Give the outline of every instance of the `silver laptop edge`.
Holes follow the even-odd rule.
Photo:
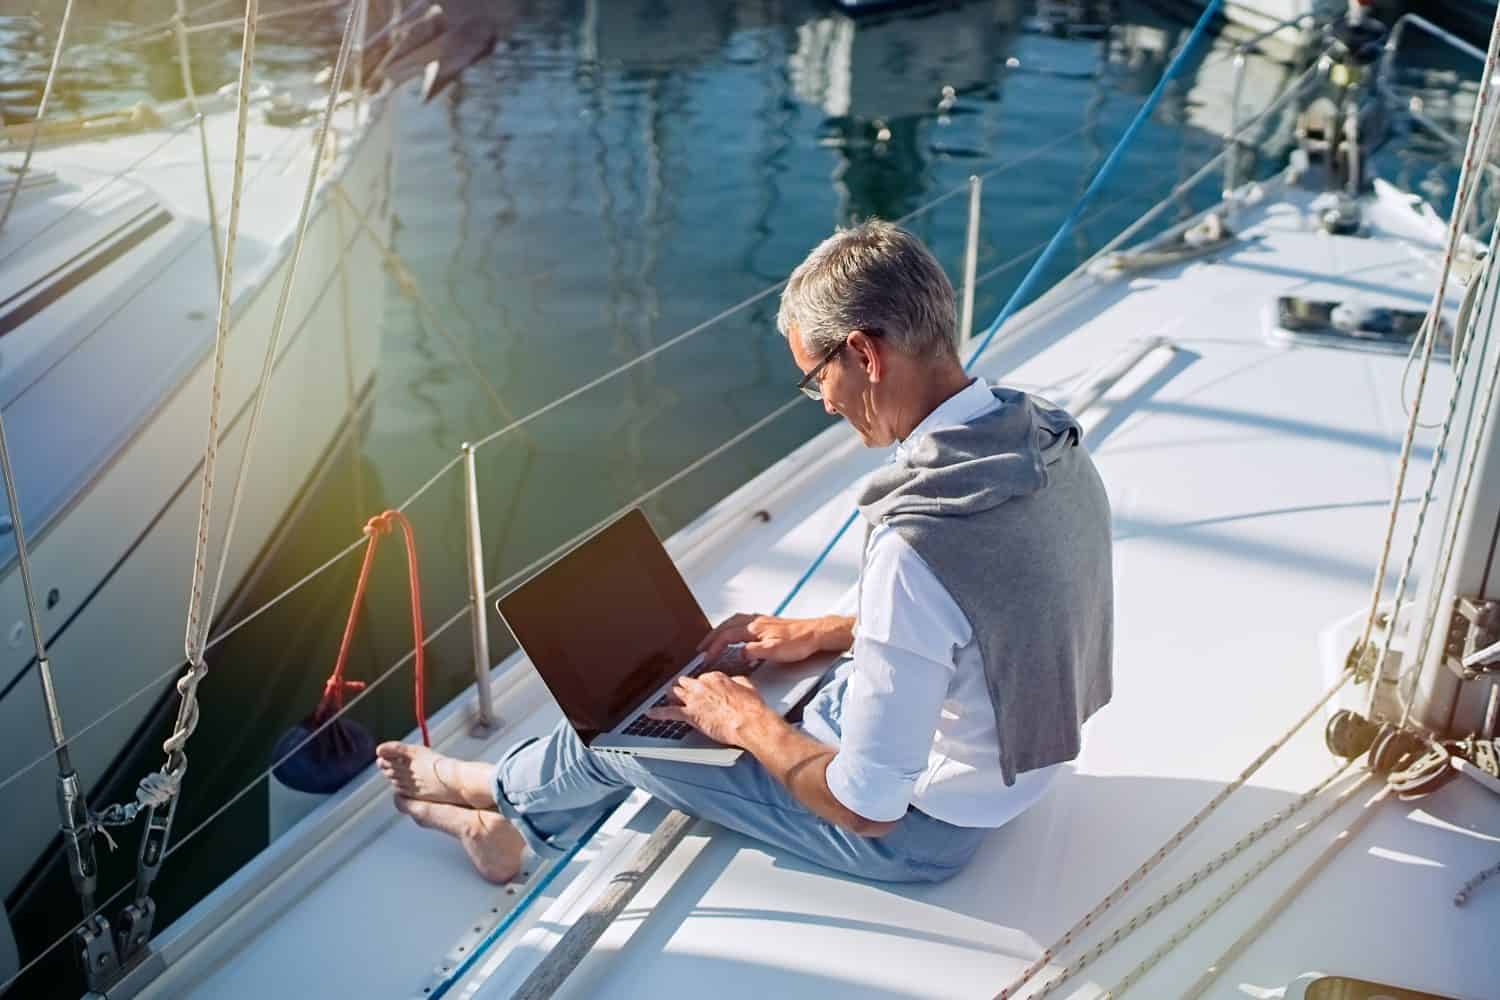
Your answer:
[[[591,750],[722,766],[732,766],[745,751],[741,748],[721,744],[694,730],[678,740],[625,734],[621,732],[672,689],[679,677],[697,668],[704,661],[701,653],[673,673],[666,681],[641,700],[610,730],[595,737],[588,745]],[[765,661],[748,676],[766,703],[785,717],[809,697],[844,654],[838,653],[817,654],[797,664],[784,665]],[[545,676],[536,659],[519,638],[519,632],[502,610],[502,602],[562,560],[634,512],[632,508],[577,542],[536,573],[496,600],[493,606],[517,640],[533,667]],[[680,572],[667,552],[667,560],[680,577]],[[651,529],[652,535],[665,552],[659,536]]]

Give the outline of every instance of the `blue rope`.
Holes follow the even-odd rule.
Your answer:
[[[1129,145],[1158,102],[1168,82],[1185,62],[1221,5],[1222,0],[1211,0],[1186,42],[1178,52],[1090,184],[982,337],[981,341],[963,366],[965,372],[971,369],[1003,325],[1028,297],[1089,203],[1101,189],[1122,158],[1124,149]],[[857,512],[852,512],[778,605],[774,613],[780,615],[820,567],[857,517]]]
[[[965,371],[969,370],[988,346],[1001,327],[1014,313],[1033,288],[1088,204],[1102,188],[1122,158],[1125,148],[1130,144],[1157,104],[1168,83],[1187,59],[1220,7],[1223,0],[1211,0],[1185,43],[1174,57],[1122,136],[1083,194],[1065,219],[1061,226],[1001,311],[988,327],[980,343],[964,366]]]
[[[504,916],[498,924],[470,949],[469,954],[448,973],[439,984],[423,995],[436,1000],[444,996],[465,975],[491,946],[513,927],[534,901],[539,898],[561,871],[569,864],[605,823],[612,812],[606,810],[583,834],[578,841],[553,863],[546,873],[539,878]]]
[[[786,608],[823,563],[841,538],[854,523],[858,515],[857,509],[850,513],[838,530],[828,542],[772,612],[779,616]]]
[[[1009,319],[1032,290],[1088,204],[1101,189],[1120,161],[1124,150],[1131,142],[1158,102],[1168,82],[1185,62],[1222,4],[1222,0],[1211,0],[1188,39],[1173,59],[1117,144],[1047,246],[984,334],[980,343],[963,367],[970,370],[1004,323]],[[583,835],[516,904],[455,969],[429,995],[435,1000],[445,995],[491,945],[508,931],[526,910],[602,826],[609,813],[605,813]],[[851,513],[776,607],[773,614],[781,614],[816,572],[858,517],[858,510]]]

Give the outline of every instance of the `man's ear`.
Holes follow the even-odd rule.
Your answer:
[[[884,370],[884,360],[877,347],[874,338],[859,330],[851,330],[849,337],[849,344],[859,358],[861,366],[865,371],[869,380],[873,383],[881,380]]]

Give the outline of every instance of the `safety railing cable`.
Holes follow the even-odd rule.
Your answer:
[[[649,500],[725,453],[799,404],[803,398],[799,395],[785,402],[651,488],[639,494],[590,527],[578,533],[553,550],[509,575],[486,594],[492,596],[522,580],[537,568],[573,546],[625,512]],[[280,766],[319,737],[329,727],[415,659],[415,647],[384,670],[272,763],[240,787],[235,793],[166,850],[163,859],[169,858],[192,840],[272,774]],[[79,927],[75,926],[20,969],[12,979],[0,984],[0,993],[49,953],[68,941]],[[425,635],[423,646],[429,645],[470,613],[466,604]],[[93,911],[102,912],[131,887],[127,884]],[[440,472],[420,488],[413,500],[440,478]],[[330,563],[346,556],[352,549],[333,557]],[[449,471],[454,463],[450,463],[442,472]]]
[[[479,438],[473,445],[478,449],[534,421],[623,373],[632,369],[714,326],[780,290],[786,283],[781,281],[760,290],[701,322],[589,381],[567,392],[539,408]],[[1050,149],[1076,137],[1078,129],[1054,141],[1008,161],[985,175],[990,176],[1026,163]],[[902,217],[897,222],[908,221],[968,190],[966,182],[949,190]]]
[[[648,501],[740,443],[799,404],[803,398],[799,395],[774,409],[711,450],[651,488],[639,494],[630,501],[583,531],[576,534],[526,565],[486,591],[486,598],[492,597],[523,581],[526,577],[593,534],[627,511]]]
[[[283,600],[359,549],[364,548],[368,541],[362,537],[344,548],[275,596],[210,639],[204,651],[210,651],[233,634],[276,606]],[[146,694],[157,690],[186,666],[186,661],[182,661],[154,677],[92,721],[69,734],[61,745],[66,746],[76,741]],[[52,757],[51,751],[28,763],[0,781],[0,791]]]
[[[171,857],[259,784],[270,776],[273,771],[307,746],[403,667],[415,659],[416,651],[414,647],[380,674],[364,688],[351,697],[335,712],[244,786],[200,823],[165,850],[163,860]],[[132,884],[127,882],[66,933],[53,941],[24,965],[10,978],[0,983],[0,995],[52,952],[69,941],[74,934],[133,888]],[[425,635],[424,645],[431,643],[464,617],[469,610],[466,605]]]
[[[74,43],[68,47],[71,53],[93,49],[106,49],[115,50],[164,37],[174,30],[175,17],[165,19],[133,30],[125,34],[107,38]],[[188,13],[194,16],[200,16],[227,6],[236,0],[211,0],[211,2],[196,6]]]
[[[1164,92],[1167,84],[1176,74],[1212,20],[1223,0],[1211,0],[1192,32],[1174,56],[1154,88],[1093,178],[1084,193],[1074,205],[1044,249],[985,332],[964,365],[965,371],[971,370],[1004,324],[1028,298],[1067,237],[1077,225],[1085,207],[1103,187],[1120,162],[1125,148],[1130,144]],[[852,510],[772,613],[780,615],[814,575],[857,518],[858,512]]]

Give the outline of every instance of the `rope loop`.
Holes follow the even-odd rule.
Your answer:
[[[363,527],[363,533],[369,538],[334,669],[325,683],[323,694],[314,713],[314,721],[319,725],[343,710],[345,692],[363,690],[366,682],[345,679],[344,674],[355,626],[364,597],[374,557],[380,538],[391,533],[397,525],[401,528],[406,549],[414,644],[414,709],[424,745],[430,746],[425,707],[425,687],[424,630],[421,605],[421,590],[414,531],[409,520],[398,509],[389,509],[370,518]]]

